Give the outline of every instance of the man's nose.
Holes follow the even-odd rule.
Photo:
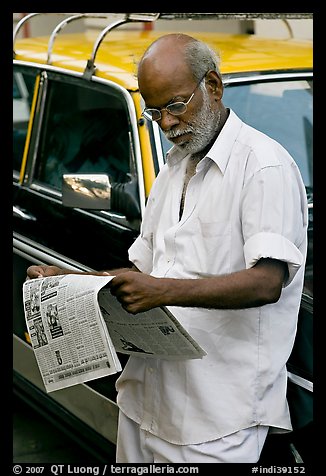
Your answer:
[[[159,122],[160,127],[165,131],[165,130],[169,130],[174,126],[180,123],[180,119],[176,116],[169,113],[167,110],[163,109],[162,111],[161,109],[161,118]]]

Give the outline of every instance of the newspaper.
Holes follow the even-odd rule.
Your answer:
[[[117,300],[110,292],[107,285],[114,276],[102,276],[68,274],[27,280],[23,283],[23,295],[25,318],[33,349],[46,391],[49,392],[120,372],[122,368],[117,353],[121,353],[149,358],[160,358],[176,360],[202,358],[206,353],[187,332],[167,308],[163,307],[154,309],[134,315],[125,311]]]

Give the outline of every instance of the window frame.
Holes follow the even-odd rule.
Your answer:
[[[137,120],[135,107],[131,92],[111,80],[95,77],[90,80],[84,80],[82,73],[65,70],[49,65],[40,65],[36,63],[27,64],[18,60],[14,60],[14,68],[20,68],[34,69],[41,77],[39,88],[37,94],[37,102],[35,115],[32,121],[32,131],[30,140],[28,146],[27,161],[22,180],[22,186],[28,188],[36,193],[44,196],[51,197],[55,200],[61,200],[62,193],[53,187],[45,183],[42,183],[34,179],[36,163],[44,115],[44,110],[47,98],[47,86],[49,80],[58,80],[72,82],[92,89],[96,89],[106,94],[107,88],[113,88],[116,94],[120,95],[125,104],[130,128],[129,132],[129,136],[131,152],[132,169],[135,177],[137,176],[139,201],[142,218],[145,207],[145,192],[143,170]],[[117,223],[134,229],[139,226],[139,222],[135,223],[130,222],[127,217],[112,210],[105,211],[99,210],[80,210],[81,213],[95,214],[105,220],[109,219]]]

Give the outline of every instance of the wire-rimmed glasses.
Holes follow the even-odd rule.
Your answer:
[[[174,102],[166,105],[166,106],[159,109],[157,108],[145,108],[142,113],[145,118],[152,121],[159,121],[162,116],[161,111],[166,110],[170,114],[175,116],[183,114],[187,111],[187,107],[190,102],[193,98],[197,89],[205,77],[207,73],[205,74],[198,83],[196,87],[187,102],[180,101]]]

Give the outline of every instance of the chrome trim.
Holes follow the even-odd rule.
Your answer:
[[[18,35],[19,31],[25,22],[29,20],[31,18],[38,15],[43,14],[41,13],[30,13],[19,20],[13,32],[13,53],[15,58],[15,52],[14,48],[17,35]]]
[[[304,461],[296,448],[293,443],[290,443],[289,446],[291,450],[291,451],[296,463],[300,463],[298,464],[304,463]]]
[[[92,218],[96,217],[96,221],[97,220],[107,223],[110,219],[115,226],[122,230],[127,230],[134,229],[127,226],[123,223],[118,223],[117,220],[121,220],[121,222],[125,222],[127,218],[123,215],[119,215],[116,213],[112,213],[108,211],[102,210],[99,213],[101,214],[96,214],[89,211],[77,208],[76,209],[80,213],[89,216],[94,217]],[[103,216],[100,215],[105,215]]]
[[[300,78],[302,79],[313,78],[313,72],[309,71],[305,72],[295,72],[291,73],[287,72],[271,73],[263,73],[254,75],[246,76],[246,73],[235,73],[243,75],[234,77],[234,72],[228,78],[228,73],[225,73],[225,75],[222,75],[223,83],[225,85],[236,83],[242,83],[249,82],[249,83],[258,81],[263,82],[269,82],[270,80],[289,79],[293,79]]]
[[[29,188],[29,190],[37,195],[41,196],[43,197],[45,193],[47,197],[47,198],[51,199],[57,203],[62,203],[62,193],[55,189],[48,186],[36,183],[32,183]]]
[[[80,263],[58,253],[32,240],[26,238],[14,232],[13,235],[13,252],[17,255],[21,256],[34,264],[41,264],[54,265],[63,268],[67,268],[78,271],[93,271],[92,269]]]
[[[163,155],[163,148],[158,125],[156,122],[152,122],[154,140],[157,156],[159,168],[159,170],[163,167],[164,163],[165,163]]]
[[[113,224],[122,230],[135,230],[135,227],[131,227],[125,216],[114,212],[102,210],[95,213],[91,211],[85,210],[78,208],[74,208],[80,213],[92,217],[96,217],[96,220],[100,220],[106,223],[111,220]],[[41,197],[44,199],[45,198],[58,204],[62,205],[62,194],[56,190],[50,188],[39,184],[33,183],[29,188],[29,192]],[[46,193],[46,197],[44,196]]]
[[[311,392],[313,392],[313,382],[312,382],[297,375],[289,371],[287,372],[289,380],[295,384]]]
[[[25,212],[24,210],[17,206],[13,205],[13,216],[23,219],[23,220],[36,221],[36,217],[31,214]]]
[[[282,19],[286,18],[291,19],[313,19],[313,13],[272,13],[266,12],[268,13],[159,13],[159,19],[173,20],[177,19],[182,20],[189,20],[194,19],[199,20],[222,19],[239,19],[243,20],[260,19]]]

